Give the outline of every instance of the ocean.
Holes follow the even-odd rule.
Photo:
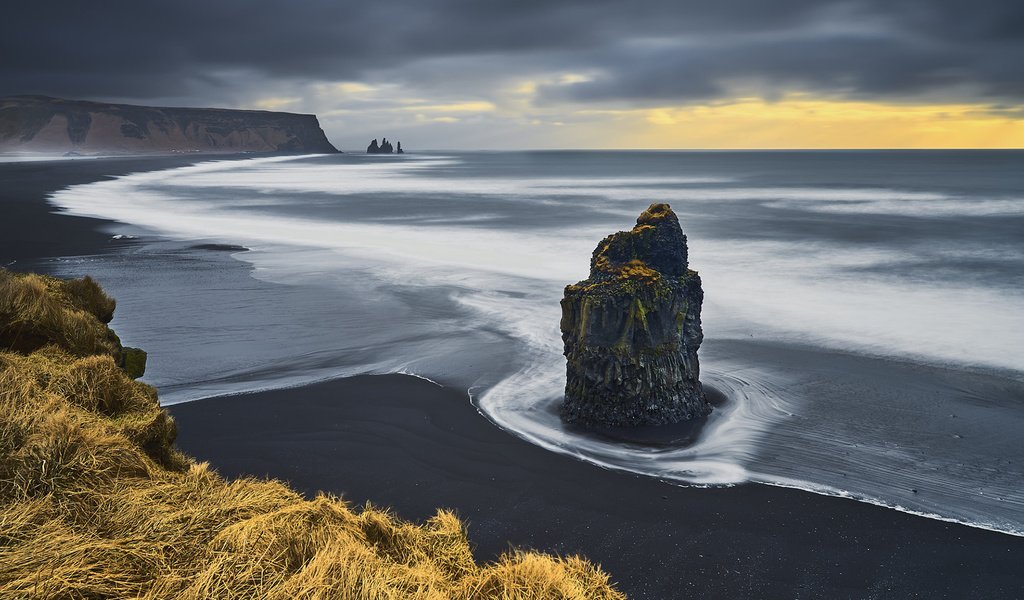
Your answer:
[[[344,154],[215,161],[70,187],[52,195],[51,202],[69,213],[117,220],[112,253],[59,259],[49,269],[63,276],[93,275],[119,302],[114,325],[124,342],[150,351],[146,381],[159,387],[164,404],[303,383],[361,373],[408,373],[467,390],[467,400],[496,425],[543,447],[604,467],[636,472],[684,485],[715,486],[753,482],[846,497],[940,519],[1024,536],[1024,223],[1024,151],[551,152],[410,153],[399,156]],[[567,429],[556,416],[566,372],[558,328],[562,288],[587,276],[590,254],[604,235],[628,228],[650,202],[670,202],[689,239],[690,266],[703,277],[705,342],[700,351],[702,381],[724,398],[695,439],[671,430],[628,439]]]

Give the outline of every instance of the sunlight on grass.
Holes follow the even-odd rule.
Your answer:
[[[229,481],[174,449],[175,427],[172,418],[160,408],[155,389],[132,379],[117,363],[124,350],[107,326],[115,305],[91,279],[67,282],[51,278],[0,272],[0,598],[247,598],[440,599],[445,598],[528,599],[621,599],[605,574],[585,559],[512,551],[493,564],[476,564],[462,522],[444,509],[422,524],[409,523],[375,506],[353,507],[340,498],[323,494],[309,501],[279,481],[246,478]]]

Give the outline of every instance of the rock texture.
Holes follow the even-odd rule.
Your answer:
[[[197,108],[162,108],[68,100],[39,96],[0,97],[0,153],[56,153],[72,155],[104,154],[282,152],[309,153],[333,153],[337,151],[326,137],[315,116],[280,112]]]
[[[382,138],[380,145],[374,138],[367,148],[367,154],[390,154],[394,153],[394,147],[386,138]],[[403,153],[400,142],[398,142],[398,153]]]
[[[589,279],[566,287],[562,305],[561,329],[567,363],[566,394],[561,416],[568,422],[588,426],[631,426],[668,424],[707,415],[712,410],[700,383],[697,352],[703,338],[700,317],[703,294],[698,273],[688,269],[686,238],[673,211],[667,204],[653,204],[641,214],[632,230],[607,236],[593,252]]]

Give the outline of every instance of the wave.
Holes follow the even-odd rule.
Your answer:
[[[677,203],[678,213],[694,215],[690,262],[702,272],[706,289],[705,329],[711,341],[796,343],[860,354],[909,358],[935,364],[1024,373],[1018,331],[1024,331],[1020,292],[1012,288],[980,287],[956,281],[884,280],[857,271],[906,258],[906,248],[849,245],[835,240],[741,240],[704,224],[733,201],[767,219],[780,209],[829,214],[841,205],[866,214],[892,206],[959,206],[960,214],[979,214],[979,206],[942,192],[757,186],[743,182],[744,177],[618,176],[499,177],[478,175],[457,156],[437,156],[385,162],[353,157],[284,157],[209,163],[68,188],[52,195],[53,202],[72,214],[95,215],[139,226],[182,240],[211,239],[252,249],[234,259],[252,263],[257,279],[294,286],[350,285],[354,277],[377,281],[362,296],[393,293],[397,285],[423,303],[422,290],[438,290],[460,310],[456,318],[465,329],[497,331],[514,344],[514,360],[481,375],[472,389],[474,404],[493,423],[540,446],[599,465],[692,485],[723,485],[757,482],[849,497],[923,515],[1021,534],[1019,491],[1003,504],[963,499],[956,478],[922,473],[922,498],[914,498],[888,484],[894,464],[916,469],[911,458],[879,445],[862,445],[840,466],[855,475],[846,486],[834,476],[838,464],[816,454],[854,447],[848,433],[828,428],[829,416],[808,409],[811,394],[772,362],[771,354],[743,356],[702,351],[703,380],[729,399],[711,415],[698,437],[684,447],[611,442],[565,428],[556,414],[565,375],[557,324],[562,285],[586,277],[587,260],[596,240],[626,225],[653,193]],[[443,380],[422,359],[423,345],[390,346],[390,358],[373,368]],[[414,220],[391,220],[388,209],[355,197],[367,195],[420,210]],[[425,321],[410,324],[424,340],[442,334]],[[965,458],[982,463],[989,449],[979,440]],[[835,413],[855,421],[863,416],[852,406],[838,405]],[[931,446],[942,460],[958,460],[949,450]],[[963,330],[977,333],[966,356]],[[443,197],[443,203],[418,204],[426,194]],[[524,203],[529,207],[511,222],[510,211]],[[254,378],[237,386],[268,385],[267,380]],[[306,373],[306,377],[325,378],[330,369]],[[922,386],[910,373],[902,385]],[[774,466],[765,457],[770,453],[782,453]],[[946,248],[947,256],[971,251]],[[831,394],[856,397],[836,387]],[[808,444],[806,454],[789,448]]]
[[[306,182],[299,190],[336,188],[340,200],[357,188],[383,194],[429,186],[472,190],[475,197],[490,194],[505,200],[509,189],[493,195],[490,184],[467,183],[461,179],[412,176],[425,165],[453,162],[449,159],[406,161],[375,166],[374,176],[352,175],[348,165],[301,165],[301,159],[277,157],[244,161],[204,163],[167,172],[150,172],[55,192],[50,199],[71,214],[94,215],[142,226],[177,238],[213,238],[257,250],[299,245],[345,253],[346,259],[371,266],[390,280],[500,289],[508,276],[531,281],[523,285],[548,293],[544,299],[556,306],[563,285],[586,277],[587,259],[596,240],[629,221],[605,218],[538,229],[466,227],[487,219],[480,213],[448,215],[435,224],[428,217],[409,222],[325,220],[321,217],[264,211],[264,206],[288,206],[280,197],[218,196],[216,189],[236,186],[261,188],[263,178]],[[801,241],[771,241],[700,238],[691,233],[691,263],[702,272],[707,292],[706,325],[720,338],[741,338],[756,334],[835,348],[1003,370],[1024,371],[1024,354],[1017,352],[1023,339],[1007,332],[1024,331],[1024,312],[1019,288],[980,288],[970,281],[876,280],[864,274],[872,267],[908,257],[907,249]],[[211,194],[185,198],[176,193],[184,184],[217,186]],[[961,328],[974,332],[970,357],[965,360]],[[943,255],[954,265],[948,249],[927,249],[928,256]],[[257,253],[245,259],[258,265],[269,256]],[[328,183],[316,181],[315,172],[329,171]],[[635,216],[636,205],[614,211]],[[545,189],[543,182],[518,187],[524,189]],[[882,192],[871,190],[853,197],[872,197]],[[955,315],[959,328],[946,326]],[[287,264],[276,270],[286,277]],[[589,202],[584,206],[591,214],[596,210]],[[1013,258],[1022,262],[1020,249]],[[359,173],[369,170],[356,164]]]

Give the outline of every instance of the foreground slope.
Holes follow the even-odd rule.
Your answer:
[[[40,96],[14,96],[0,99],[0,153],[60,153],[87,154],[287,152],[298,153],[332,153],[337,151],[326,137],[315,115],[262,111],[201,108],[163,108],[69,100]]]
[[[480,598],[623,599],[600,570],[579,557],[562,558],[526,552],[510,553],[494,564],[476,564],[461,523],[451,512],[441,511],[422,525],[410,524],[370,505],[357,510],[338,498],[322,495],[308,501],[280,482],[248,478],[228,481],[174,449],[175,424],[159,406],[155,389],[133,380],[117,362],[121,346],[106,325],[114,304],[91,279],[69,281],[0,271],[0,597],[77,598]]]

